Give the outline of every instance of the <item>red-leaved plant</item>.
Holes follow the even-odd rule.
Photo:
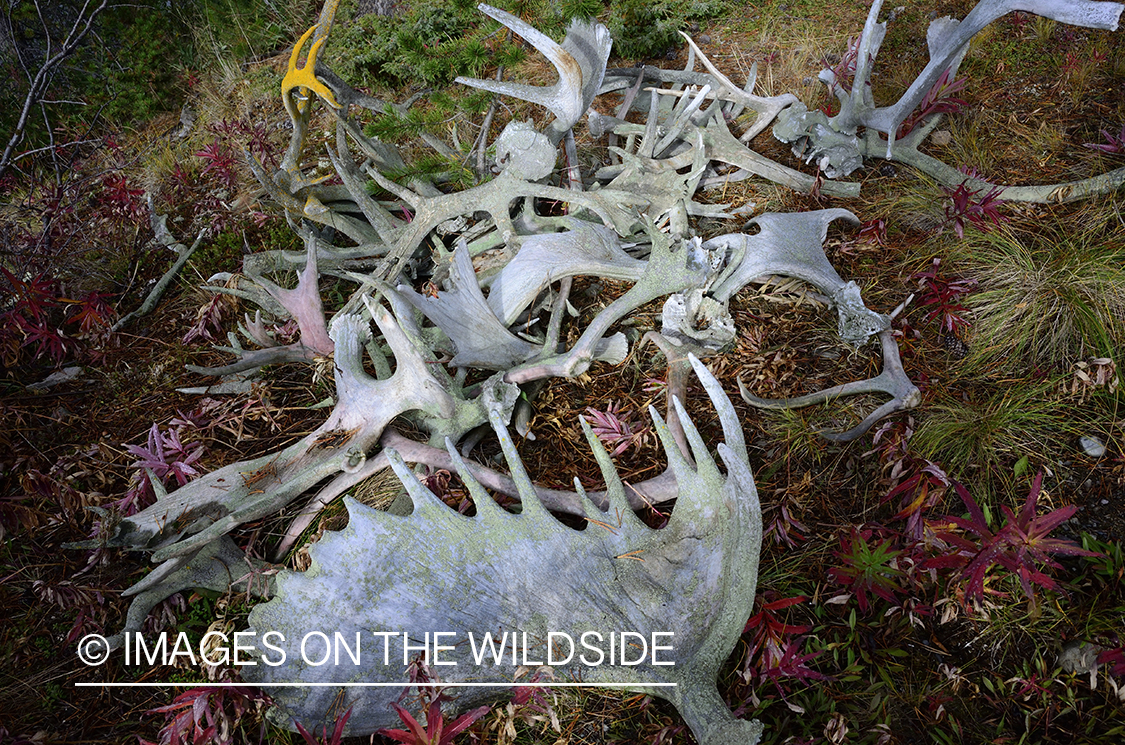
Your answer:
[[[139,470],[134,474],[132,486],[123,498],[114,503],[114,507],[126,516],[131,515],[148,504],[156,496],[149,476],[154,476],[165,486],[173,479],[180,487],[200,474],[193,465],[203,455],[204,449],[202,443],[196,442],[183,443],[180,438],[181,426],[175,426],[162,433],[155,422],[149,431],[146,446],[126,445],[126,450],[139,459],[131,465]]]
[[[860,612],[865,614],[874,607],[874,598],[877,597],[897,606],[899,602],[898,594],[904,592],[901,582],[906,578],[906,572],[899,566],[898,559],[905,552],[897,547],[894,538],[885,536],[876,537],[876,531],[870,527],[859,529],[853,527],[840,537],[840,549],[835,555],[841,563],[829,569],[828,573],[831,578],[852,592],[857,602]]]
[[[164,714],[169,720],[161,730],[157,744],[138,737],[139,745],[201,745],[205,744],[226,745],[234,743],[238,726],[245,715],[251,711],[272,704],[269,696],[253,688],[220,685],[194,688],[179,694],[171,704],[148,711],[147,715]],[[265,724],[263,719],[258,738],[260,742],[264,737]]]
[[[1105,141],[1104,143],[1085,143],[1084,147],[1111,154],[1125,154],[1125,124],[1123,124],[1119,133],[1116,135],[1105,129],[1099,130]]]
[[[967,81],[966,77],[951,79],[951,69],[946,69],[924,97],[915,112],[908,117],[900,127],[897,134],[898,139],[904,137],[908,134],[921,122],[931,115],[942,113],[955,113],[967,106],[967,102],[952,95],[963,90]]]
[[[968,310],[961,303],[961,299],[976,289],[976,281],[957,277],[948,277],[940,271],[941,258],[934,258],[929,269],[915,273],[911,278],[918,281],[920,294],[916,307],[927,310],[922,322],[928,322],[933,319],[939,319],[943,333],[953,333],[970,324],[963,315]]]
[[[1017,575],[1024,593],[1033,604],[1036,600],[1034,585],[1050,590],[1060,590],[1058,583],[1045,572],[1045,568],[1062,568],[1051,556],[1099,556],[1097,552],[1085,550],[1071,540],[1048,537],[1051,532],[1074,515],[1078,507],[1071,505],[1058,508],[1044,515],[1036,515],[1044,473],[1039,472],[1018,515],[1005,505],[1000,508],[1006,522],[999,530],[993,531],[982,509],[963,485],[957,483],[954,487],[968,510],[968,517],[947,516],[944,520],[961,529],[962,533],[942,531],[937,536],[959,550],[956,555],[937,558],[943,566],[962,566],[962,578],[968,581],[964,599],[980,601],[985,593],[985,583],[993,566],[998,565]]]
[[[618,456],[631,446],[642,447],[648,443],[653,435],[650,424],[638,421],[630,415],[622,413],[619,402],[612,402],[604,412],[588,407],[585,412],[589,415],[592,431],[606,447],[612,447],[611,456]]]
[[[951,204],[945,208],[946,225],[951,225],[958,238],[963,238],[966,225],[971,225],[982,232],[989,232],[993,226],[1008,220],[1008,217],[999,212],[998,207],[1004,202],[999,198],[1003,190],[999,187],[993,187],[982,196],[979,196],[983,190],[970,190],[964,181],[954,189],[942,186],[943,191],[950,197]]]
[[[426,725],[422,725],[405,709],[397,704],[391,704],[407,729],[388,729],[380,730],[379,734],[405,745],[451,745],[454,737],[462,732],[491,710],[489,706],[482,706],[462,714],[449,724],[445,723],[440,704],[445,697],[439,694],[430,703],[425,717]]]
[[[804,683],[811,681],[831,681],[831,677],[809,667],[808,663],[823,654],[824,650],[808,653],[803,653],[804,637],[799,635],[809,632],[810,627],[806,625],[787,624],[778,617],[777,612],[808,600],[804,595],[765,602],[759,596],[757,603],[758,612],[748,620],[743,633],[753,634],[740,676],[748,682],[772,683],[782,698],[793,709],[787,698],[787,690],[783,683],[788,680]]]
[[[322,733],[323,739],[317,739],[314,734],[309,732],[300,722],[295,722],[295,726],[307,745],[340,745],[346,724],[353,710],[349,707],[340,718],[336,720],[334,729],[331,734],[327,730],[327,726],[325,726]]]

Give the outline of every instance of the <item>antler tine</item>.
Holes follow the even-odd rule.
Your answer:
[[[736,412],[729,398],[723,389],[721,383],[694,353],[689,353],[687,358],[700,382],[703,386],[718,414],[726,445],[742,460],[748,462],[748,455],[743,431]]]
[[[906,118],[919,104],[938,79],[952,64],[972,38],[986,26],[1007,13],[1018,10],[1029,10],[1034,13],[1064,23],[1083,27],[1116,30],[1123,7],[1120,3],[1094,0],[1069,0],[1065,2],[1053,0],[981,0],[960,23],[944,32],[930,51],[930,61],[899,100],[891,106],[874,109],[861,105],[862,110],[852,117],[855,124],[875,129],[887,135],[887,159],[891,158],[898,128]],[[868,56],[862,42],[851,103],[855,107],[857,91],[862,95],[860,83],[865,81],[868,65]],[[883,0],[875,0],[863,37],[868,38],[868,26],[883,25],[873,23]]]
[[[740,139],[744,142],[748,142],[767,127],[781,110],[798,101],[797,97],[790,93],[772,97],[760,97],[747,92],[724,75],[703,53],[689,36],[681,31],[680,33],[697,55],[706,69],[722,87],[729,98],[757,112],[759,115],[751,127]]]
[[[822,436],[834,441],[851,441],[863,435],[877,421],[895,412],[916,407],[921,401],[921,392],[908,378],[903,367],[896,342],[890,329],[885,329],[879,333],[885,369],[877,376],[861,381],[854,381],[802,396],[783,399],[765,399],[752,395],[739,377],[738,382],[740,392],[745,402],[758,408],[772,410],[799,408],[826,402],[845,396],[867,393],[885,393],[892,396],[892,400],[882,405],[858,426],[844,433],[820,432]]]
[[[467,489],[476,509],[478,519],[494,523],[508,516],[507,512],[500,507],[470,470],[458,452],[452,439],[447,437],[445,441],[446,451],[459,477]]]
[[[624,483],[617,472],[611,457],[602,443],[597,437],[585,417],[579,417],[579,422],[592,453],[599,466],[606,488],[607,511],[617,513],[623,522],[627,522],[634,527],[641,524],[630,506]],[[669,458],[674,457],[669,451]]]
[[[535,487],[519,455],[505,423],[498,412],[494,410],[489,410],[489,419],[499,441],[513,481],[520,495],[523,515],[547,515],[546,508],[537,495]]]
[[[407,467],[401,455],[393,449],[389,448],[385,451],[389,463],[395,474],[406,490],[412,501],[415,512],[422,513],[428,512],[431,516],[443,519],[449,519],[455,517],[466,519],[454,510],[450,510],[431,490],[421,483],[416,474]]]
[[[482,3],[477,6],[479,10],[518,34],[551,61],[560,76],[559,82],[549,87],[463,77],[457,77],[456,82],[492,92],[511,96],[544,106],[558,118],[550,128],[552,142],[557,144],[565,132],[575,124],[586,110],[601,84],[612,41],[604,26],[573,21],[562,46],[521,19],[507,12]],[[576,59],[574,52],[578,52],[582,59]],[[589,69],[584,71],[583,61]]]

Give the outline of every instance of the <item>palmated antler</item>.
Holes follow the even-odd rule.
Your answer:
[[[857,225],[859,219],[847,209],[827,209],[803,213],[763,214],[749,222],[761,229],[756,235],[728,234],[712,239],[703,245],[710,248],[723,247],[730,253],[727,269],[714,285],[711,294],[717,301],[726,302],[751,280],[773,274],[794,277],[810,283],[827,295],[837,307],[839,333],[843,340],[852,345],[862,344],[871,336],[889,327],[887,316],[870,311],[862,302],[858,286],[841,278],[824,254],[823,246],[829,223],[840,218]]]
[[[654,229],[649,225],[649,236],[652,241],[652,250],[643,274],[630,290],[604,308],[589,325],[575,344],[568,352],[514,368],[503,377],[507,382],[519,384],[547,377],[573,377],[586,371],[595,358],[596,349],[611,326],[637,308],[657,298],[691,287],[701,286],[713,276],[712,252],[704,247],[698,239],[674,240]],[[613,336],[624,346],[624,337],[619,333]]]
[[[628,235],[636,222],[636,212],[627,206],[643,207],[646,203],[644,199],[623,191],[606,189],[595,192],[580,192],[526,181],[505,170],[495,179],[463,192],[428,197],[395,183],[370,166],[365,170],[380,186],[397,195],[415,209],[413,219],[401,230],[380,274],[385,279],[392,280],[399,275],[406,261],[422,243],[434,228],[450,219],[483,211],[492,216],[501,242],[517,242],[518,234],[510,215],[511,205],[514,201],[535,197],[569,203],[590,210],[620,234]]]
[[[827,439],[839,442],[849,442],[862,436],[878,421],[896,412],[916,408],[921,402],[921,392],[908,378],[903,368],[898,348],[891,329],[885,329],[879,333],[883,360],[883,371],[877,376],[866,380],[851,382],[835,386],[813,394],[783,399],[764,399],[751,395],[739,377],[738,381],[740,392],[744,401],[758,408],[773,410],[799,408],[831,401],[844,396],[872,393],[886,393],[893,398],[872,412],[856,427],[839,433],[821,429],[820,434]]]
[[[299,340],[283,347],[267,335],[258,312],[252,321],[247,314],[246,334],[265,348],[258,350],[248,351],[233,347],[221,348],[225,351],[238,354],[240,358],[236,363],[216,368],[207,368],[187,364],[186,369],[200,374],[221,376],[258,368],[265,365],[327,357],[333,355],[334,345],[327,331],[318,284],[317,241],[313,236],[307,242],[306,263],[295,289],[286,289],[261,276],[251,277],[259,285],[293,317],[300,331]]]
[[[321,726],[335,700],[352,712],[344,733],[363,736],[399,721],[389,704],[401,695],[400,686],[338,689],[334,684],[357,680],[409,686],[404,643],[449,628],[461,636],[443,658],[456,663],[439,669],[448,683],[514,681],[518,664],[505,656],[474,661],[470,647],[486,633],[516,635],[531,642],[530,654],[546,654],[549,631],[591,641],[628,630],[651,643],[654,630],[669,644],[658,661],[616,661],[584,666],[573,655],[555,666],[557,675],[593,683],[634,688],[671,700],[702,745],[755,744],[762,725],[734,718],[715,687],[719,670],[733,650],[753,604],[762,531],[760,507],[736,413],[717,382],[697,360],[692,363],[720,415],[725,441],[717,446],[724,473],[677,401],[694,464],[680,454],[658,414],[649,409],[678,486],[678,500],[666,527],[652,531],[633,514],[625,498],[625,487],[604,448],[585,423],[584,430],[607,485],[607,511],[593,505],[579,483],[573,496],[589,524],[579,532],[556,521],[541,502],[500,417],[491,418],[523,507],[518,516],[503,511],[448,442],[446,454],[474,501],[476,516],[466,518],[447,507],[417,480],[396,452],[387,456],[414,504],[410,516],[394,516],[346,499],[350,524],[339,533],[328,533],[308,550],[314,567],[307,573],[283,572],[277,579],[277,597],[254,608],[249,622],[257,632],[276,631],[286,652],[283,663],[262,647],[271,663],[243,667],[243,676],[270,692],[280,708],[273,713],[283,725]],[[295,646],[313,629],[331,628],[350,643],[356,634],[385,641],[386,652],[339,659],[338,664],[310,665]],[[467,685],[449,689],[447,708],[460,711],[497,698],[497,689]],[[281,681],[316,684],[298,688],[273,686]]]
[[[606,227],[580,220],[567,218],[567,224],[571,229],[565,232],[532,235],[523,240],[516,256],[507,263],[490,285],[487,302],[502,324],[509,325],[515,322],[551,283],[567,277],[586,276],[636,282],[643,274],[646,263],[627,254],[614,231]]]

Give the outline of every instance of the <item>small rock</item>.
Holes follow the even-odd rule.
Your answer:
[[[950,145],[952,141],[952,136],[950,132],[946,130],[937,130],[931,134],[931,141],[935,146],[942,147]]]
[[[1106,447],[1097,437],[1091,436],[1082,436],[1079,440],[1079,445],[1087,456],[1094,458],[1100,458],[1104,456],[1106,452]]]
[[[699,43],[704,44],[709,44],[711,41],[711,37],[707,34],[702,34],[699,38]]]
[[[1097,657],[1105,649],[1100,646],[1080,641],[1072,641],[1065,645],[1059,655],[1058,664],[1064,671],[1076,674],[1088,674],[1091,688],[1096,688],[1098,668]]]

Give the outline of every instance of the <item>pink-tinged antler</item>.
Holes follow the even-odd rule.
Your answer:
[[[365,348],[370,338],[369,323],[356,313],[338,318],[333,325],[337,403],[326,422],[303,439],[279,452],[232,464],[204,476],[168,494],[158,494],[158,502],[119,524],[109,545],[140,549],[155,549],[154,560],[159,561],[191,553],[242,524],[274,513],[324,479],[361,468],[389,422],[403,412],[420,411],[423,416],[465,431],[485,420],[483,404],[475,414],[464,409],[434,374],[428,362],[385,307],[368,302],[370,313],[395,357],[395,373],[383,381],[372,378],[364,369]]]
[[[252,322],[247,314],[247,334],[265,348],[260,350],[246,351],[236,348],[224,348],[241,356],[237,362],[217,368],[207,368],[191,365],[186,366],[188,370],[207,375],[226,375],[253,369],[266,365],[331,356],[335,348],[327,330],[318,286],[317,241],[311,237],[307,242],[306,265],[300,274],[296,289],[286,289],[261,276],[256,276],[252,279],[286,310],[290,313],[298,325],[300,336],[297,342],[282,346],[268,336],[260,319],[260,313],[256,313]]]

